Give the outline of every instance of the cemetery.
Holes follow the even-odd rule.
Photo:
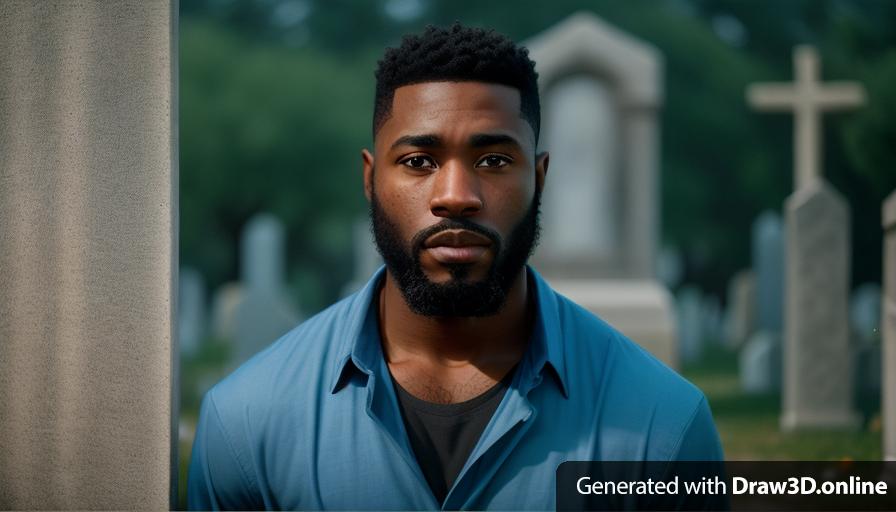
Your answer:
[[[175,508],[185,506],[186,473],[201,398],[214,384],[303,320],[360,288],[383,263],[371,236],[357,152],[368,145],[373,56],[404,33],[452,18],[498,28],[525,44],[536,63],[543,114],[539,146],[551,152],[550,170],[542,199],[540,244],[529,262],[558,291],[607,322],[706,393],[728,460],[896,460],[896,173],[892,169],[896,112],[896,42],[879,23],[896,9],[841,12],[828,1],[827,25],[813,25],[798,7],[781,15],[794,25],[767,28],[760,14],[730,5],[718,13],[697,1],[601,8],[532,6],[514,22],[487,6],[476,12],[417,1],[374,2],[352,13],[314,2],[123,2],[110,7],[91,2],[0,2],[0,318],[0,411],[0,508]],[[325,17],[382,20],[370,35],[348,43]],[[867,38],[843,40],[836,23],[848,24]],[[766,15],[774,3],[757,2]]]

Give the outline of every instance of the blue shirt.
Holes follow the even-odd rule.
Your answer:
[[[554,509],[556,467],[566,460],[722,460],[719,439],[703,393],[602,320],[557,293],[530,267],[537,303],[537,318],[530,343],[503,399],[441,506],[434,498],[410,446],[381,347],[375,297],[384,274],[382,267],[361,291],[337,303],[293,329],[211,389],[203,399],[189,470],[188,499],[190,509]]]

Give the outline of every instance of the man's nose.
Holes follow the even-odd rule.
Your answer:
[[[463,164],[455,162],[443,165],[436,173],[430,205],[432,214],[439,217],[467,217],[479,213],[483,205],[481,194],[479,178],[473,169],[467,169]]]

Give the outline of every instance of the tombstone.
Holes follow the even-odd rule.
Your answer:
[[[678,294],[676,298],[678,325],[678,336],[680,351],[680,360],[682,364],[689,364],[697,361],[702,353],[703,334],[702,297],[700,290],[692,285],[686,285]]]
[[[768,210],[761,213],[754,222],[752,228],[752,263],[756,278],[756,303],[755,307],[756,317],[756,326],[758,330],[778,333],[782,332],[782,321],[784,286],[784,235],[780,217],[774,212]]]
[[[542,199],[542,243],[531,260],[556,290],[596,314],[674,368],[678,355],[671,293],[655,278],[655,266],[659,235],[658,130],[657,117],[662,101],[662,55],[653,47],[626,34],[589,13],[578,13],[524,43],[537,66],[542,104],[541,146],[551,152],[551,168]]]
[[[759,215],[753,223],[751,231],[752,261],[754,274],[753,313],[754,323],[739,334],[742,346],[738,355],[739,363],[739,378],[742,391],[749,393],[766,393],[780,389],[781,361],[781,347],[784,283],[784,235],[781,220],[777,213],[767,210]]]
[[[121,0],[116,2],[3,0],[0,7],[0,275],[0,509],[78,509],[171,509],[177,505],[177,390],[174,308],[177,291],[177,7],[168,1]]]
[[[800,45],[794,49],[795,82],[791,83],[753,84],[748,88],[747,97],[752,106],[762,111],[786,111],[794,113],[794,192],[785,203],[787,224],[786,261],[786,316],[785,323],[783,409],[781,424],[786,430],[804,427],[843,428],[855,427],[859,418],[853,408],[853,371],[849,340],[848,298],[850,254],[849,207],[843,199],[822,177],[820,120],[823,112],[856,108],[864,103],[865,93],[861,84],[846,82],[820,83],[820,60],[814,48]]]
[[[242,302],[244,294],[244,287],[238,282],[229,282],[220,286],[216,291],[213,297],[212,304],[211,331],[213,336],[218,340],[233,344],[236,332],[235,317],[236,308]]]
[[[756,331],[738,353],[739,381],[742,391],[749,394],[768,393],[779,390],[781,383],[781,354],[782,350],[780,334],[769,330]]]
[[[189,267],[181,267],[179,274],[178,313],[178,335],[179,349],[182,356],[192,356],[196,354],[206,333],[206,311],[204,282],[201,275],[196,269]]]
[[[382,257],[378,253],[370,226],[370,220],[367,215],[356,220],[353,227],[354,274],[351,281],[343,288],[342,296],[347,296],[359,290],[363,287],[373,274],[383,263]]]
[[[861,395],[873,394],[879,392],[881,383],[881,371],[882,367],[880,322],[881,316],[881,287],[876,283],[864,283],[853,291],[850,301],[850,334],[856,367],[855,374],[855,383]]]
[[[724,336],[723,318],[720,301],[718,297],[712,294],[705,294],[702,299],[700,312],[702,329],[702,336],[704,343],[711,343],[715,345],[722,344]]]
[[[789,197],[786,203],[788,232],[787,247],[787,320],[785,325],[784,388],[782,426],[786,429],[805,427],[854,427],[859,421],[853,408],[853,365],[850,347],[848,314],[850,226],[848,206],[841,195],[820,179],[809,183]]]
[[[756,293],[754,273],[750,270],[741,270],[735,274],[729,283],[728,290],[728,310],[726,322],[727,338],[727,345],[732,348],[739,349],[755,331],[755,297]]]
[[[882,333],[883,367],[882,405],[883,427],[883,455],[885,460],[896,461],[896,190],[888,196],[882,207],[882,223],[884,234],[883,267]]]
[[[880,285],[876,283],[864,283],[855,289],[850,300],[850,320],[852,337],[859,346],[874,344],[880,341],[880,331],[882,296],[882,290]]]
[[[285,229],[277,218],[269,214],[257,214],[244,227],[241,243],[241,273],[243,292],[240,302],[234,308],[235,365],[239,364],[269,345],[296,325],[299,320],[298,310],[286,293],[285,282]]]
[[[674,289],[681,283],[684,272],[684,264],[682,260],[681,253],[675,247],[662,247],[657,257],[656,266],[656,273],[660,281],[670,290]]]

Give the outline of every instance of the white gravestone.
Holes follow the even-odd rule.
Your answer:
[[[755,328],[755,276],[751,270],[741,270],[734,275],[728,285],[728,302],[726,320],[727,344],[730,348],[739,349],[753,333]]]
[[[749,394],[774,392],[780,389],[781,381],[781,354],[782,350],[780,334],[770,331],[757,331],[742,348],[738,354],[739,374],[739,379],[741,390]]]
[[[882,207],[882,224],[884,233],[883,268],[882,332],[883,358],[882,415],[883,419],[883,459],[896,461],[896,190],[888,196]]]
[[[244,286],[238,282],[229,282],[222,285],[216,290],[212,301],[211,326],[211,334],[218,340],[228,343],[232,346],[235,338],[236,325],[235,324],[235,313],[238,305],[242,302],[244,294]]]
[[[780,216],[772,211],[765,211],[758,216],[752,227],[752,263],[756,278],[756,328],[760,331],[781,332],[783,323],[782,318],[783,311],[784,279],[784,232]]]
[[[818,178],[789,197],[786,203],[788,232],[787,245],[787,291],[784,363],[784,385],[782,426],[786,429],[806,427],[847,428],[857,426],[858,418],[853,408],[853,364],[849,336],[848,304],[850,259],[850,238],[849,209],[844,199],[823,181]]]
[[[859,419],[853,408],[853,370],[849,339],[848,305],[850,256],[849,207],[842,197],[824,181],[821,171],[821,114],[826,111],[843,110],[859,107],[864,101],[865,95],[862,85],[853,82],[820,83],[820,60],[813,47],[799,45],[794,51],[795,83],[754,84],[747,90],[747,99],[754,108],[765,111],[786,111],[794,113],[794,192],[785,202],[787,235],[786,250],[786,304],[782,427],[786,429],[807,428],[848,428],[856,426]]]
[[[689,364],[698,360],[702,352],[703,336],[704,336],[702,312],[702,295],[699,289],[691,284],[683,287],[676,297],[676,302],[678,322],[678,335],[680,350],[680,360],[682,364]]]
[[[298,310],[287,295],[285,285],[285,229],[277,218],[269,214],[259,214],[249,220],[243,232],[241,243],[241,267],[243,294],[234,311],[235,364],[239,364],[266,347],[289,330],[297,325],[299,318]]]
[[[369,217],[365,216],[356,220],[353,226],[354,274],[351,281],[343,288],[343,296],[347,296],[358,291],[370,279],[372,275],[383,263],[382,258],[377,251],[371,228]]]
[[[739,355],[740,382],[742,390],[748,393],[763,393],[779,389],[780,385],[781,359],[781,349],[784,282],[784,232],[781,220],[777,213],[770,211],[764,211],[755,220],[751,229],[752,261],[755,274],[755,331],[750,335]]]
[[[181,355],[190,356],[194,355],[198,352],[200,344],[206,333],[206,317],[205,290],[203,278],[197,270],[191,267],[181,267],[179,275],[178,314],[178,334],[179,348]]]
[[[875,393],[880,390],[882,369],[880,335],[881,305],[881,287],[876,283],[864,283],[853,291],[850,301],[850,319],[852,346],[855,353],[856,375],[856,385],[862,393]]]
[[[543,119],[540,146],[551,153],[551,164],[543,195],[542,243],[531,261],[556,289],[603,319],[672,367],[678,367],[678,358],[673,301],[670,293],[654,276],[659,234],[658,134],[657,115],[662,103],[662,63],[659,51],[609,25],[590,13],[577,13],[525,43],[536,65],[543,104]]]

